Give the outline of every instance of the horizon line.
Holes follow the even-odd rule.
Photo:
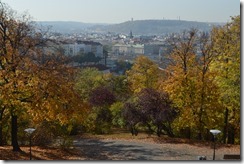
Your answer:
[[[224,22],[220,22],[214,21],[216,22],[206,21],[200,21],[192,20],[176,19],[140,19],[136,20],[129,20],[118,23],[108,23],[88,22],[73,20],[36,20],[33,22],[70,22],[77,23],[92,24],[111,24],[109,25],[114,24],[120,24],[128,22],[144,21],[179,21],[192,22],[207,23],[228,23],[228,21]]]

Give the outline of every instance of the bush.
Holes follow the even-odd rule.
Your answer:
[[[52,126],[52,123],[44,121],[44,122],[41,123],[41,125],[37,127],[35,132],[33,134],[33,138],[32,140],[34,145],[44,146],[48,146],[48,145],[52,144],[55,138],[55,131],[53,131],[55,128],[53,124]]]

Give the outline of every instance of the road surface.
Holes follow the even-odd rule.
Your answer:
[[[149,142],[143,142],[135,140],[127,140],[106,139],[100,140],[102,139],[95,139],[81,138],[74,141],[74,145],[83,155],[83,159],[88,160],[137,160],[142,161],[147,160],[151,161],[166,160],[197,160],[197,156],[206,156],[208,160],[212,160],[213,150],[211,147],[202,147],[194,145],[184,144],[179,144],[165,143],[161,144]],[[222,160],[224,154],[228,154],[235,153],[231,148],[222,148],[220,149],[216,149],[216,160]],[[235,150],[236,152],[240,154],[239,150]]]

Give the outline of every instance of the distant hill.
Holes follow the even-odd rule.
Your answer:
[[[78,33],[84,31],[85,31],[91,27],[98,25],[107,25],[105,24],[88,23],[77,22],[69,21],[41,21],[37,22],[38,25],[46,27],[50,27],[51,29],[51,31],[62,33]]]
[[[93,31],[106,33],[107,32],[119,33],[128,34],[132,31],[134,35],[154,35],[163,34],[174,33],[178,33],[184,30],[187,30],[191,28],[196,28],[203,31],[210,31],[214,24],[215,25],[223,25],[223,23],[208,23],[192,21],[174,20],[137,20],[133,21],[128,21],[123,23],[117,24],[97,24],[77,22],[60,22],[62,21],[39,22],[37,23],[43,26],[48,26],[52,27],[52,30],[56,32],[65,33],[75,33],[87,31]]]
[[[130,29],[135,35],[148,35],[163,34],[174,33],[178,33],[184,30],[186,30],[192,28],[196,28],[203,31],[210,31],[214,24],[215,25],[221,25],[221,23],[208,23],[192,21],[169,20],[168,20],[139,20],[135,21],[128,21],[123,23],[110,25],[104,26],[100,26],[92,27],[90,28],[97,31],[121,33],[128,34],[130,33]]]

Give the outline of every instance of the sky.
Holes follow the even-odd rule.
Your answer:
[[[168,19],[173,20],[178,19],[191,21],[208,22],[229,22],[231,16],[235,16],[240,14],[240,0],[0,0],[1,1],[8,4],[11,8],[15,10],[19,13],[28,12],[32,17],[34,21],[75,21],[87,23],[120,23],[131,20],[133,17],[133,20],[156,19]]]

